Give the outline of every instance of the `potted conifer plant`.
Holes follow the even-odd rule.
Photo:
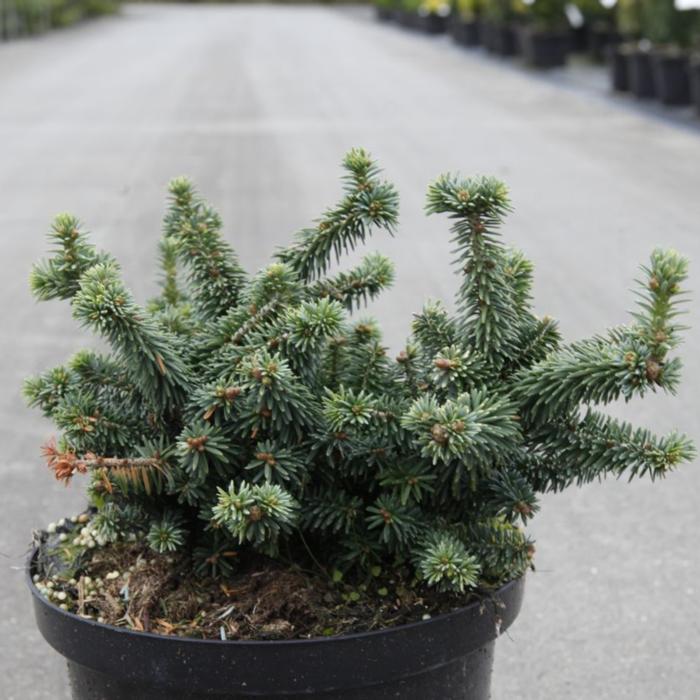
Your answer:
[[[516,0],[489,0],[485,5],[483,13],[484,19],[481,26],[482,34],[482,42],[487,50],[497,55],[504,56],[513,56],[518,54],[520,50],[517,34],[517,29],[522,16],[522,5]]]
[[[565,64],[570,45],[570,37],[565,12],[566,0],[532,0],[526,3],[527,9],[527,23],[520,28],[520,39],[523,56],[527,63],[537,68],[549,68],[561,66]]]
[[[690,13],[682,13],[675,8],[675,0],[647,0],[643,3],[645,35],[652,41],[651,59],[652,77],[654,87],[654,93],[661,102],[668,105],[685,105],[690,103],[689,58],[687,49],[690,42]]]
[[[439,34],[447,31],[449,18],[451,13],[451,6],[449,0],[422,0],[418,8],[419,27],[424,31],[430,34]]]
[[[700,54],[691,55],[689,67],[689,74],[692,104],[694,105],[697,114],[700,115]]]
[[[621,42],[610,46],[608,52],[611,84],[615,91],[626,91],[630,90],[631,57],[637,53],[642,29],[641,0],[618,0],[615,10],[617,27],[621,37]]]
[[[395,18],[395,14],[397,3],[393,0],[375,0],[374,4],[377,18],[381,21],[389,21]]]
[[[606,0],[602,2],[598,0],[577,0],[576,5],[583,15],[587,29],[587,47],[590,57],[597,62],[603,62],[610,47],[614,47],[620,40],[620,36],[615,26],[614,17],[614,0]]]
[[[111,255],[94,249],[74,216],[60,215],[51,234],[54,256],[34,267],[31,287],[39,300],[68,300],[77,321],[107,341],[108,353],[86,351],[26,382],[27,400],[55,421],[63,436],[43,449],[48,465],[58,480],[88,479],[89,510],[48,527],[30,561],[29,580],[39,628],[50,644],[67,658],[75,700],[298,698],[440,700],[488,698],[494,640],[517,616],[534,547],[522,528],[538,511],[538,494],[609,476],[660,478],[694,453],[688,438],[675,434],[660,438],[607,416],[593,406],[659,389],[673,391],[679,380],[680,359],[669,356],[680,340],[677,318],[687,262],[675,252],[656,250],[643,271],[638,309],[628,324],[579,342],[564,345],[554,320],[531,312],[532,266],[521,252],[503,246],[499,229],[510,207],[506,187],[496,179],[442,176],[428,190],[427,212],[450,216],[462,279],[455,316],[431,302],[414,319],[411,340],[393,361],[385,351],[377,324],[348,314],[393,282],[392,264],[373,253],[353,269],[328,275],[331,258],[366,241],[375,228],[393,232],[397,219],[397,194],[365,151],[355,149],[345,157],[345,195],[258,273],[248,277],[222,235],[220,218],[184,178],[173,180],[161,244],[162,292],[143,308],[133,300]]]
[[[456,42],[466,46],[478,46],[480,43],[480,19],[484,3],[483,0],[456,0],[453,6],[450,24],[450,32]]]

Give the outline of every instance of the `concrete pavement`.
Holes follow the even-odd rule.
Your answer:
[[[700,135],[695,128],[630,109],[627,104],[457,48],[446,39],[420,36],[374,22],[368,9],[292,6],[127,5],[121,15],[32,40],[0,45],[0,349],[0,439],[5,451],[0,477],[0,697],[9,700],[62,700],[68,697],[61,662],[35,632],[21,570],[30,530],[81,508],[80,490],[60,487],[42,467],[37,448],[52,428],[24,406],[19,393],[20,378],[63,360],[86,341],[62,303],[34,305],[26,282],[31,263],[46,251],[44,234],[56,212],[68,210],[82,217],[97,242],[117,255],[138,298],[154,291],[153,269],[166,183],[174,175],[189,174],[223,215],[228,236],[249,269],[261,267],[276,247],[338,197],[338,162],[349,147],[362,144],[378,157],[402,195],[400,234],[394,240],[379,236],[371,244],[397,261],[397,285],[370,309],[384,324],[388,343],[396,349],[406,335],[411,316],[426,296],[450,298],[458,285],[450,270],[447,221],[421,214],[427,181],[448,169],[499,175],[510,184],[515,209],[505,234],[537,264],[536,298],[539,311],[558,317],[567,338],[581,337],[624,320],[637,267],[656,245],[673,246],[692,257],[692,301],[684,384],[677,398],[657,397],[613,411],[662,432],[674,426],[700,439],[700,324],[697,299],[700,295]],[[692,464],[662,483],[605,483],[546,498],[532,530],[538,541],[538,573],[530,578],[524,613],[498,647],[494,684],[494,699],[553,700],[693,699],[700,697],[700,559],[698,552],[700,473]]]

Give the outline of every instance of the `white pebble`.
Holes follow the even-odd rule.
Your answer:
[[[105,578],[108,580],[114,580],[116,579],[120,576],[120,572],[115,570],[107,574]]]
[[[63,527],[66,525],[66,521],[65,518],[61,518],[57,523],[58,528],[59,527]]]
[[[56,596],[58,599],[58,600],[65,601],[67,597],[66,593],[63,591],[61,591],[57,593]]]
[[[56,523],[52,522],[47,526],[47,531],[50,535],[56,532],[56,527],[57,529]]]
[[[61,542],[65,542],[68,538],[67,534],[65,533],[61,533],[59,536],[59,541]]]

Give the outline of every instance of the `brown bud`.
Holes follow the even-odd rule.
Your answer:
[[[658,382],[662,374],[662,367],[655,359],[649,358],[646,362],[646,376],[649,381],[654,382]]]
[[[455,368],[455,363],[451,360],[447,358],[438,358],[434,360],[434,366],[441,370],[450,370]]]
[[[225,387],[223,394],[224,398],[228,401],[232,401],[240,395],[241,391],[240,387]]]
[[[452,430],[457,433],[460,433],[464,431],[465,425],[464,421],[460,420],[455,420],[451,425]]]
[[[401,364],[405,364],[409,359],[408,355],[405,350],[401,350],[403,351],[400,351],[396,358],[396,362]]]
[[[257,522],[261,520],[263,516],[263,510],[258,506],[256,505],[251,507],[249,513],[248,518],[250,522]]]
[[[457,197],[460,201],[460,202],[464,203],[468,202],[470,198],[470,194],[468,190],[464,189],[460,189],[457,193]]]
[[[514,507],[515,511],[521,514],[521,515],[528,516],[532,514],[532,508],[526,503],[521,501],[516,503]]]
[[[443,445],[447,443],[449,439],[449,434],[447,430],[441,425],[436,423],[432,426],[431,430],[431,434],[433,441],[439,444]]]
[[[660,284],[658,279],[656,276],[652,276],[649,280],[649,281],[648,285],[650,289],[655,291],[659,288]]]
[[[259,452],[255,454],[257,460],[265,462],[270,466],[274,466],[276,464],[276,460],[273,454],[268,452]]]
[[[379,216],[383,209],[382,203],[378,201],[373,201],[369,207],[369,212],[371,217],[375,218]]]
[[[186,442],[191,449],[203,452],[205,448],[205,445],[208,439],[207,435],[203,435],[203,436],[187,438]]]

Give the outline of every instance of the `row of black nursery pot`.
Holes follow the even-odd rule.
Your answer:
[[[628,92],[636,97],[646,99],[658,99],[661,103],[671,106],[685,106],[693,104],[700,115],[700,58],[693,58],[685,52],[676,49],[656,48],[645,42],[624,43],[612,48],[609,53],[610,76],[613,89],[619,92]]]
[[[563,66],[572,47],[572,35],[565,31],[544,31],[525,25],[492,22],[484,20],[464,20],[457,13],[445,14],[427,13],[402,9],[393,10],[385,7],[377,7],[377,16],[384,21],[395,21],[402,26],[432,34],[449,32],[457,43],[470,47],[483,46],[488,52],[500,56],[522,56],[526,63],[535,67],[543,68]]]
[[[466,21],[456,16],[450,21],[449,28],[454,40],[466,46],[482,46],[491,53],[500,56],[521,56],[527,64],[540,68],[556,67],[565,65],[568,55],[572,49],[572,35],[565,31],[544,31],[527,25],[495,23],[483,20]]]

